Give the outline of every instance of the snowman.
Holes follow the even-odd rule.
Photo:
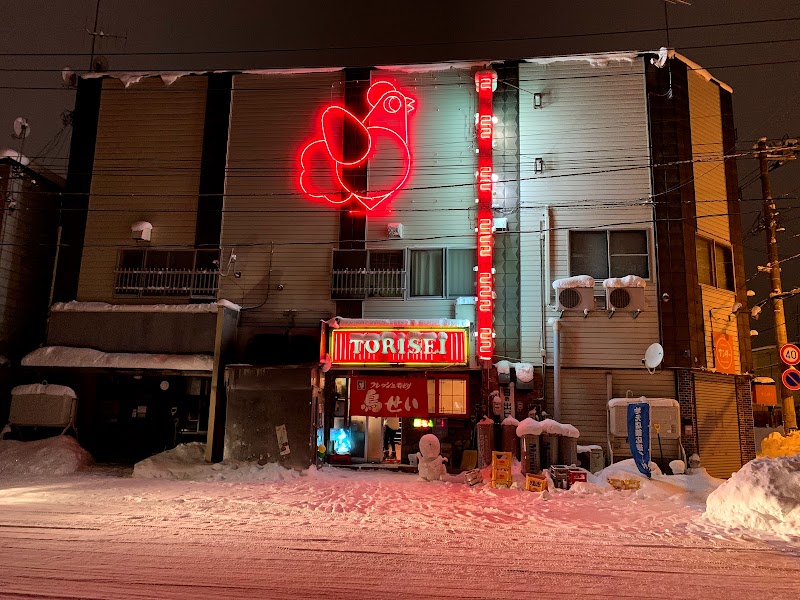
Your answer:
[[[446,469],[444,463],[448,460],[440,455],[440,443],[437,437],[432,434],[425,434],[419,441],[420,452],[417,453],[418,463],[418,470],[420,478],[427,481],[434,481],[441,480],[446,473]]]

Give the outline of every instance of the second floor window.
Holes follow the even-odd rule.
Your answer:
[[[594,231],[569,231],[570,259],[570,275],[589,275],[599,281],[611,277],[623,277],[629,275],[635,275],[649,280],[649,260],[647,230],[598,230]]]
[[[698,276],[698,283],[734,291],[733,257],[731,248],[723,244],[697,236],[697,254]]]
[[[444,297],[473,296],[475,292],[475,279],[474,266],[476,261],[475,254],[475,249],[443,248],[434,249],[409,249],[410,259],[410,297]]]

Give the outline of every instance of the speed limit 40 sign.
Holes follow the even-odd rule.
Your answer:
[[[793,344],[785,344],[780,349],[780,357],[783,362],[788,365],[791,366],[797,365],[800,361],[800,348]]]

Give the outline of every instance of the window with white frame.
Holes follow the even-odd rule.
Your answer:
[[[474,272],[475,258],[475,249],[451,248],[431,248],[429,249],[409,249],[409,296],[414,297],[444,297],[451,298],[461,296],[475,296],[475,276]]]
[[[570,275],[589,275],[598,280],[614,277],[623,277],[627,275],[636,275],[648,280],[650,276],[649,247],[647,230],[594,230],[590,231],[569,231]]]
[[[468,381],[466,377],[436,376],[427,380],[428,388],[428,411],[431,416],[467,416],[468,408]]]
[[[714,240],[696,236],[698,275],[699,283],[724,289],[735,291],[733,260],[731,248]]]

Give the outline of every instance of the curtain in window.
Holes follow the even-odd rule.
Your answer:
[[[572,231],[570,235],[570,274],[574,276],[579,275],[589,275],[596,279],[604,279],[608,277],[608,244],[606,231],[596,232],[586,232]]]
[[[475,296],[475,273],[473,269],[476,262],[476,249],[448,249],[447,254],[447,293],[448,297],[464,296]]]
[[[410,258],[411,296],[443,296],[443,249],[432,249],[430,250],[410,250]]]

